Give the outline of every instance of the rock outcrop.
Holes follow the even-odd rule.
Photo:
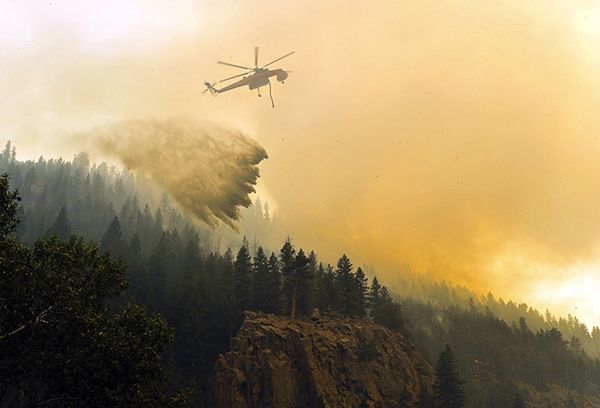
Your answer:
[[[292,321],[285,317],[246,311],[245,319],[237,336],[233,339],[231,351],[217,358],[212,387],[212,406],[217,408],[302,407],[416,407],[430,395],[433,378],[433,370],[403,336],[369,321],[337,315],[317,315]]]

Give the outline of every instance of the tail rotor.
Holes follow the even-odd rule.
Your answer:
[[[206,87],[206,88],[202,93],[202,94],[206,94],[209,90],[212,95],[216,95],[216,93],[218,93],[217,89],[213,87],[218,83],[216,82],[215,82],[211,84],[207,81],[205,81],[204,84]]]

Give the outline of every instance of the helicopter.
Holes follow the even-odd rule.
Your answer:
[[[273,99],[270,78],[275,77],[279,82],[284,83],[291,71],[287,71],[282,69],[271,69],[265,68],[270,65],[283,59],[295,53],[295,50],[266,64],[261,67],[258,66],[259,52],[259,47],[254,47],[254,56],[255,68],[219,61],[216,63],[246,70],[249,70],[241,74],[235,75],[211,84],[207,81],[203,82],[206,87],[203,94],[209,91],[214,95],[247,85],[250,90],[257,89],[259,98],[261,97],[260,88],[267,85],[269,86],[269,94],[273,108],[275,107]],[[240,77],[244,77],[238,81],[219,89],[215,88],[215,84],[225,82]]]

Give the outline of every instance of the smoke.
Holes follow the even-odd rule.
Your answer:
[[[68,134],[128,118],[198,117],[198,111],[219,122],[248,127],[271,156],[261,166],[260,186],[274,198],[280,217],[298,246],[315,249],[324,261],[333,261],[345,251],[356,264],[367,264],[390,281],[406,267],[499,295],[538,300],[537,305],[552,307],[556,297],[536,287],[563,282],[585,266],[600,264],[600,123],[597,119],[600,102],[600,7],[589,0],[480,1],[335,0],[323,2],[257,0],[253,2],[191,2],[199,8],[186,29],[156,33],[149,29],[127,34],[127,23],[114,41],[91,42],[72,30],[86,32],[96,15],[77,14],[74,27],[49,21],[52,28],[24,47],[0,53],[1,127],[20,136],[16,143],[37,154],[71,155],[79,146],[59,143],[57,134]],[[214,63],[219,60],[245,65],[252,64],[254,45],[260,45],[260,63],[265,63],[293,50],[297,53],[271,66],[293,71],[285,83],[272,85],[277,108],[247,89],[237,89],[214,98],[202,94],[205,79],[211,82],[240,72]],[[188,156],[176,161],[175,173],[162,176],[162,168],[139,152],[154,148],[153,130],[130,141],[114,140],[117,155],[153,169],[154,177],[168,188],[178,190],[180,171],[194,187],[197,161]],[[125,15],[119,5],[102,8],[113,20]],[[186,143],[170,157],[187,154]],[[159,137],[156,146],[169,143]]]
[[[220,221],[236,229],[236,222],[240,216],[239,207],[248,207],[251,203],[249,194],[253,193],[259,174],[258,164],[267,157],[265,150],[255,142],[240,132],[211,124],[196,124],[189,121],[129,121],[99,128],[83,136],[95,143],[103,152],[117,156],[126,167],[143,173],[165,189],[186,212],[214,228]]]

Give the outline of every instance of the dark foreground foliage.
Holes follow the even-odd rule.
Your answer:
[[[167,402],[165,394],[166,377],[159,358],[172,338],[172,332],[161,317],[148,315],[140,306],[130,305],[117,312],[110,311],[106,303],[124,290],[124,269],[108,255],[101,254],[95,245],[84,244],[81,238],[72,237],[67,242],[55,238],[37,241],[31,249],[19,244],[11,234],[16,226],[16,194],[8,189],[8,176],[0,177],[0,340],[0,406],[45,406],[49,407],[80,406],[164,406]]]

